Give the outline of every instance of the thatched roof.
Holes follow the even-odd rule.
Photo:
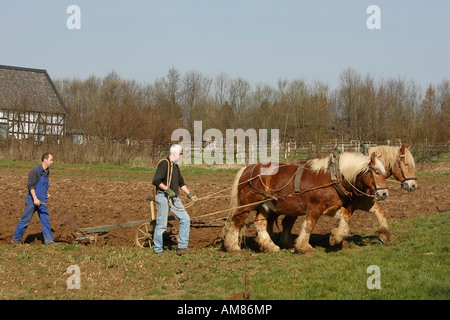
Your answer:
[[[69,113],[46,70],[33,69],[0,65],[0,110],[10,110],[14,109],[22,111],[27,111],[60,114],[65,114]]]

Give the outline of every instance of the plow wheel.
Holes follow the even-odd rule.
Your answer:
[[[150,222],[145,222],[139,225],[135,233],[135,244],[139,247],[144,248],[146,247],[151,248],[152,246],[153,234],[155,226],[155,222],[153,221],[148,221]]]

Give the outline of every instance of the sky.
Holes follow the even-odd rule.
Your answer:
[[[183,73],[194,70],[214,79],[219,73],[226,73],[232,78],[242,77],[253,86],[257,84],[276,85],[278,80],[304,80],[308,82],[321,81],[333,89],[339,85],[339,76],[349,66],[362,75],[370,74],[377,79],[392,77],[414,81],[423,88],[450,79],[450,0],[415,1],[347,0],[336,1],[306,0],[132,0],[123,1],[103,0],[51,0],[35,1],[16,0],[0,2],[0,64],[47,70],[52,79],[72,78],[85,79],[92,75],[103,77],[114,70],[123,78],[151,84],[157,79],[166,76],[170,68],[174,67]],[[81,12],[74,21],[73,11],[66,12],[70,5],[77,5]],[[68,29],[67,20],[72,23],[80,21],[80,29]],[[367,20],[379,23],[379,29],[368,29]],[[379,7],[379,15],[374,11],[366,12],[371,4]]]

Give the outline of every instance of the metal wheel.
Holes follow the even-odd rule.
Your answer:
[[[148,221],[150,222],[145,222],[139,225],[135,233],[135,244],[139,247],[143,248],[146,247],[151,248],[152,246],[153,234],[155,226],[155,225],[154,221]]]

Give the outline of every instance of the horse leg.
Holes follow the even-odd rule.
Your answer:
[[[243,212],[235,213],[232,218],[229,219],[226,223],[223,231],[224,237],[224,245],[225,249],[229,252],[237,252],[241,251],[240,242],[240,238],[241,230],[244,225],[246,219],[250,212],[251,211],[245,211]]]
[[[349,220],[350,222],[351,213],[346,209],[342,207],[338,211],[335,215],[336,218],[339,219],[338,227],[333,229],[332,230],[330,237],[329,242],[331,246],[336,246],[344,242],[348,237],[350,233]]]
[[[257,233],[257,241],[259,245],[261,251],[266,252],[275,252],[280,251],[280,247],[274,244],[267,230],[269,213],[265,210],[259,210],[255,218],[255,226]]]
[[[292,236],[292,228],[297,218],[296,216],[287,216],[287,215],[283,218],[282,223],[283,229],[281,237],[280,242],[282,248],[291,248],[294,246],[294,242]]]
[[[313,253],[314,251],[312,247],[309,243],[311,233],[314,228],[321,213],[316,210],[310,210],[307,215],[305,219],[302,224],[300,233],[298,237],[295,242],[295,249],[298,253],[302,253],[304,254],[309,253]]]
[[[385,212],[377,202],[375,202],[373,206],[368,211],[374,213],[377,218],[379,226],[378,230],[377,231],[378,237],[379,239],[383,244],[389,242],[391,234],[387,223],[386,214]]]
[[[273,234],[273,229],[274,225],[276,222],[278,218],[278,215],[271,211],[270,210],[267,220],[267,231],[271,237]]]

